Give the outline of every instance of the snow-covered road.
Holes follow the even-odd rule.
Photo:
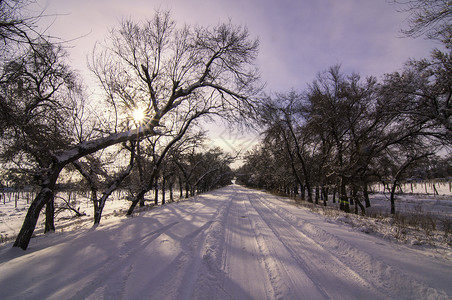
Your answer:
[[[258,299],[452,299],[452,262],[381,238],[356,231],[343,224],[328,222],[322,217],[295,206],[286,199],[234,185],[186,201],[170,204],[142,213],[136,217],[107,220],[100,227],[56,234],[33,239],[28,250],[12,249],[7,246],[0,249],[0,289],[1,299]]]

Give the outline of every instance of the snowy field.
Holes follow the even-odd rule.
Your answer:
[[[233,185],[183,201],[140,212],[129,218],[111,212],[96,229],[87,222],[79,222],[49,235],[39,235],[31,240],[28,250],[13,249],[9,242],[0,248],[0,287],[2,299],[452,299],[452,259],[450,246],[439,250],[428,245],[408,244],[384,237],[372,231],[364,231],[345,221],[355,216],[322,216],[297,205],[291,200],[234,185]],[[440,201],[452,201],[442,195]]]
[[[55,220],[56,231],[62,231],[77,227],[91,225],[93,221],[93,207],[89,193],[73,192],[58,192],[55,198],[56,213]],[[31,201],[36,193],[29,191],[23,192],[0,193],[1,198],[0,205],[0,244],[15,239],[21,227]],[[122,191],[116,191],[108,198],[103,211],[101,222],[109,218],[125,214],[131,203],[126,199],[127,193]],[[39,218],[35,234],[40,234],[44,232],[45,215],[43,210]],[[80,217],[75,217],[75,213],[68,209],[58,212],[59,207],[68,207],[63,199],[70,202],[71,207],[77,210],[84,215]],[[145,195],[146,204],[154,203],[154,195],[152,191]],[[175,192],[174,197],[175,202],[179,200],[178,196]],[[168,203],[169,199],[167,194],[166,200]],[[137,205],[136,212],[140,209]]]
[[[410,183],[402,184],[398,191],[396,205],[397,212],[430,214],[437,219],[452,218],[452,181],[434,181],[436,182]],[[29,202],[34,198],[35,192],[0,192],[0,244],[12,240],[17,236],[29,206]],[[93,218],[93,207],[89,193],[59,192],[56,197],[56,207],[65,206],[63,199],[70,202],[72,207],[86,215],[74,219],[75,213],[68,210],[56,214],[56,223],[57,231],[63,231],[71,228],[89,225]],[[126,199],[127,193],[122,191],[116,191],[108,199],[103,212],[102,222],[106,219],[124,214],[131,203]],[[370,188],[374,193],[370,195],[372,207],[367,209],[368,213],[377,212],[389,214],[390,210],[389,191],[380,184],[376,184]],[[41,234],[44,230],[44,211],[39,219],[35,234]],[[154,196],[152,191],[145,195],[148,203],[153,203]],[[329,207],[337,208],[339,204],[333,204],[330,196]],[[179,193],[174,191],[174,200],[179,201]],[[167,191],[166,201],[169,202],[169,195]]]

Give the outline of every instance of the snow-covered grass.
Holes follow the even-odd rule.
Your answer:
[[[120,215],[108,217],[97,227],[80,223],[76,231],[69,228],[33,238],[27,250],[12,248],[10,242],[0,248],[0,283],[2,299],[450,299],[452,295],[452,267],[451,256],[425,245],[405,244],[383,237],[375,231],[363,230],[354,225],[355,215],[322,216],[295,204],[292,199],[274,196],[263,192],[232,185],[209,193],[137,213],[131,218]]]
[[[388,193],[381,193],[377,192],[370,195],[371,207],[366,208],[366,214],[362,215],[359,208],[359,215],[344,212],[339,209],[339,202],[333,203],[330,197],[326,207],[322,205],[324,201],[320,201],[318,205],[296,199],[296,204],[307,208],[316,213],[324,216],[330,221],[345,223],[349,225],[356,230],[375,235],[391,240],[407,244],[419,246],[423,246],[452,259],[452,196],[444,194],[435,196],[418,193],[397,194],[396,199],[396,215],[390,215],[390,202]],[[354,212],[354,206],[351,206],[351,211]]]

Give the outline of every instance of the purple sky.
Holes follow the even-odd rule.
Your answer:
[[[129,17],[138,20],[151,16],[156,8],[170,9],[178,24],[191,24],[210,25],[231,19],[233,23],[248,26],[251,36],[260,38],[259,65],[263,79],[267,84],[267,92],[285,92],[292,88],[302,90],[313,80],[316,74],[338,63],[342,64],[342,70],[346,72],[357,72],[364,76],[371,75],[380,76],[400,69],[408,58],[425,58],[436,45],[429,41],[422,39],[401,38],[400,29],[404,28],[406,15],[396,11],[398,7],[385,0],[229,0],[77,0],[39,0],[40,4],[46,8],[46,12],[62,14],[55,21],[49,31],[55,35],[67,40],[86,35],[72,43],[73,47],[70,52],[74,67],[84,73],[86,72],[86,56],[92,50],[94,43],[105,38],[109,28],[118,24],[122,18]]]
[[[429,41],[421,38],[415,39],[401,37],[400,29],[406,27],[405,20],[408,15],[397,12],[397,7],[385,0],[217,0],[47,0],[38,0],[39,4],[50,14],[60,13],[49,30],[49,32],[65,40],[83,37],[71,43],[70,53],[74,68],[80,71],[88,84],[92,84],[91,75],[86,66],[87,56],[91,52],[96,41],[102,41],[107,35],[109,29],[118,24],[121,19],[131,17],[137,21],[151,17],[156,9],[169,9],[179,25],[187,24],[214,25],[220,22],[226,22],[230,19],[235,24],[247,26],[252,37],[258,37],[260,41],[260,49],[258,62],[263,81],[267,84],[266,93],[286,92],[292,89],[302,91],[312,82],[318,72],[326,70],[332,65],[340,63],[343,71],[347,73],[356,72],[364,76],[374,75],[380,78],[383,74],[398,71],[409,58],[426,58],[436,45]],[[230,130],[219,124],[208,124],[211,143],[227,150],[248,149],[257,141],[256,135],[244,135]]]

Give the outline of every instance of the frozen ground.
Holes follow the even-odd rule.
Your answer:
[[[407,245],[371,233],[366,233],[343,222],[338,218],[327,218],[295,205],[288,199],[234,185],[187,200],[170,204],[139,213],[133,218],[112,215],[95,228],[80,223],[78,230],[59,232],[33,238],[27,251],[12,249],[10,243],[0,248],[0,286],[2,299],[448,299],[452,298],[452,262],[447,247],[441,251],[420,245]]]
[[[34,192],[0,193],[0,244],[15,239],[21,227],[30,202],[34,196]],[[55,200],[57,212],[59,207],[66,205],[62,198],[71,203],[70,205],[84,215],[81,217],[74,218],[75,213],[67,209],[57,213],[55,218],[56,231],[62,231],[77,227],[91,225],[93,221],[93,207],[89,193],[71,192],[58,192]],[[102,222],[110,218],[125,214],[130,205],[130,201],[126,199],[127,193],[122,191],[115,191],[108,199],[102,214]],[[45,218],[43,210],[39,218],[35,234],[41,234],[44,230],[44,224]],[[145,195],[148,204],[153,203],[154,196],[152,192]],[[174,194],[174,200],[179,200],[178,196]],[[166,196],[166,202],[170,198]],[[135,208],[138,212],[139,207]]]

